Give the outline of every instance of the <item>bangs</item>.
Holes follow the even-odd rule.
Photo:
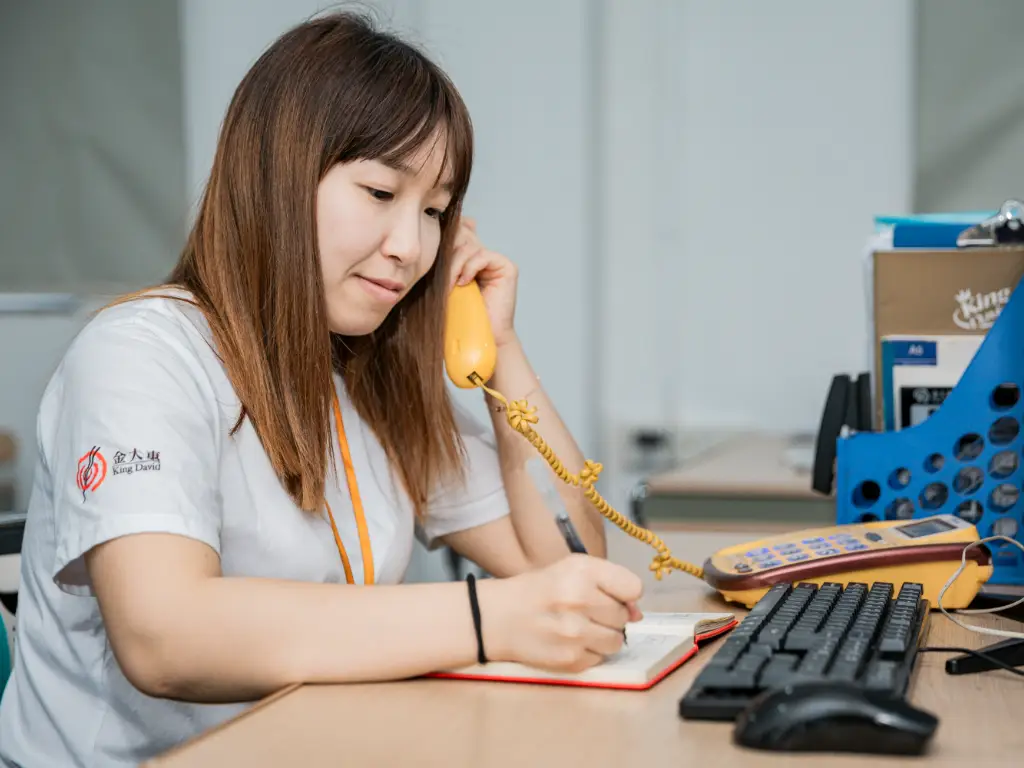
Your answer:
[[[454,86],[444,73],[418,52],[403,43],[383,44],[367,61],[367,72],[349,73],[337,94],[338,109],[331,110],[329,120],[336,123],[328,133],[328,144],[322,173],[336,163],[360,160],[379,160],[393,165],[407,162],[418,151],[443,141],[444,154],[439,177],[434,182],[449,184],[455,204],[464,197],[470,178],[472,162],[472,127],[468,111]],[[353,102],[361,108],[353,110]]]

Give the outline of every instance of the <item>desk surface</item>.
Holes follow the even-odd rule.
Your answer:
[[[796,499],[823,500],[827,498],[811,490],[811,473],[801,463],[808,450],[806,443],[791,435],[751,433],[731,437],[684,462],[681,467],[651,476],[647,481],[647,491],[651,494],[677,494],[747,496],[752,495]]]
[[[525,766],[576,766],[620,768],[639,765],[740,767],[779,766],[863,766],[868,759],[874,768],[910,766],[907,759],[756,752],[733,746],[730,723],[681,721],[676,706],[695,675],[718,646],[712,645],[648,692],[591,690],[551,686],[432,680],[417,680],[392,683],[296,687],[277,695],[246,714],[149,764],[163,768],[246,766],[433,766],[440,768],[521,768]],[[944,654],[922,654],[909,699],[942,719],[925,765],[955,768],[1020,764],[1024,755],[1024,679],[1000,671],[953,678],[944,674]],[[724,606],[702,582],[675,572],[660,583],[649,577],[643,604],[648,610],[721,610]],[[699,562],[714,549],[758,536],[749,532],[745,535],[714,533],[668,534],[663,538],[677,556]],[[933,615],[928,644],[979,647],[995,640],[965,631],[939,614]],[[610,556],[644,573],[652,550],[624,536],[612,535]],[[972,616],[970,621],[1010,627],[1011,623],[996,617]]]

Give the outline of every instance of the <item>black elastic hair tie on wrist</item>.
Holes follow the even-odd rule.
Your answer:
[[[488,663],[483,644],[481,616],[476,589],[476,580],[474,574],[470,573],[466,578],[477,643],[478,655],[478,663],[483,664]]]

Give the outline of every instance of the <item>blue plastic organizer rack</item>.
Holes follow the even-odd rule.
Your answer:
[[[1022,438],[1019,430],[1024,414],[1021,392],[1024,387],[1024,290],[1020,290],[1021,280],[958,383],[935,412],[918,425],[893,432],[857,432],[838,439],[836,454],[836,504],[838,524],[888,519],[916,519],[944,513],[955,514],[975,524],[981,536],[1002,535],[1024,540],[1024,501],[1020,500],[1022,481]],[[991,542],[995,566],[990,584],[1024,585],[1024,552],[1004,542]]]

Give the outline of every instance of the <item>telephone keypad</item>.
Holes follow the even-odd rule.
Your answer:
[[[870,548],[871,543],[881,541],[883,537],[879,533],[871,532],[854,534],[842,532],[825,536],[813,536],[797,541],[782,542],[765,547],[758,547],[738,556],[743,559],[734,565],[734,570],[738,573],[746,574],[759,570],[764,570],[779,567],[786,563],[796,563],[818,558],[823,558],[850,552],[864,551]]]

